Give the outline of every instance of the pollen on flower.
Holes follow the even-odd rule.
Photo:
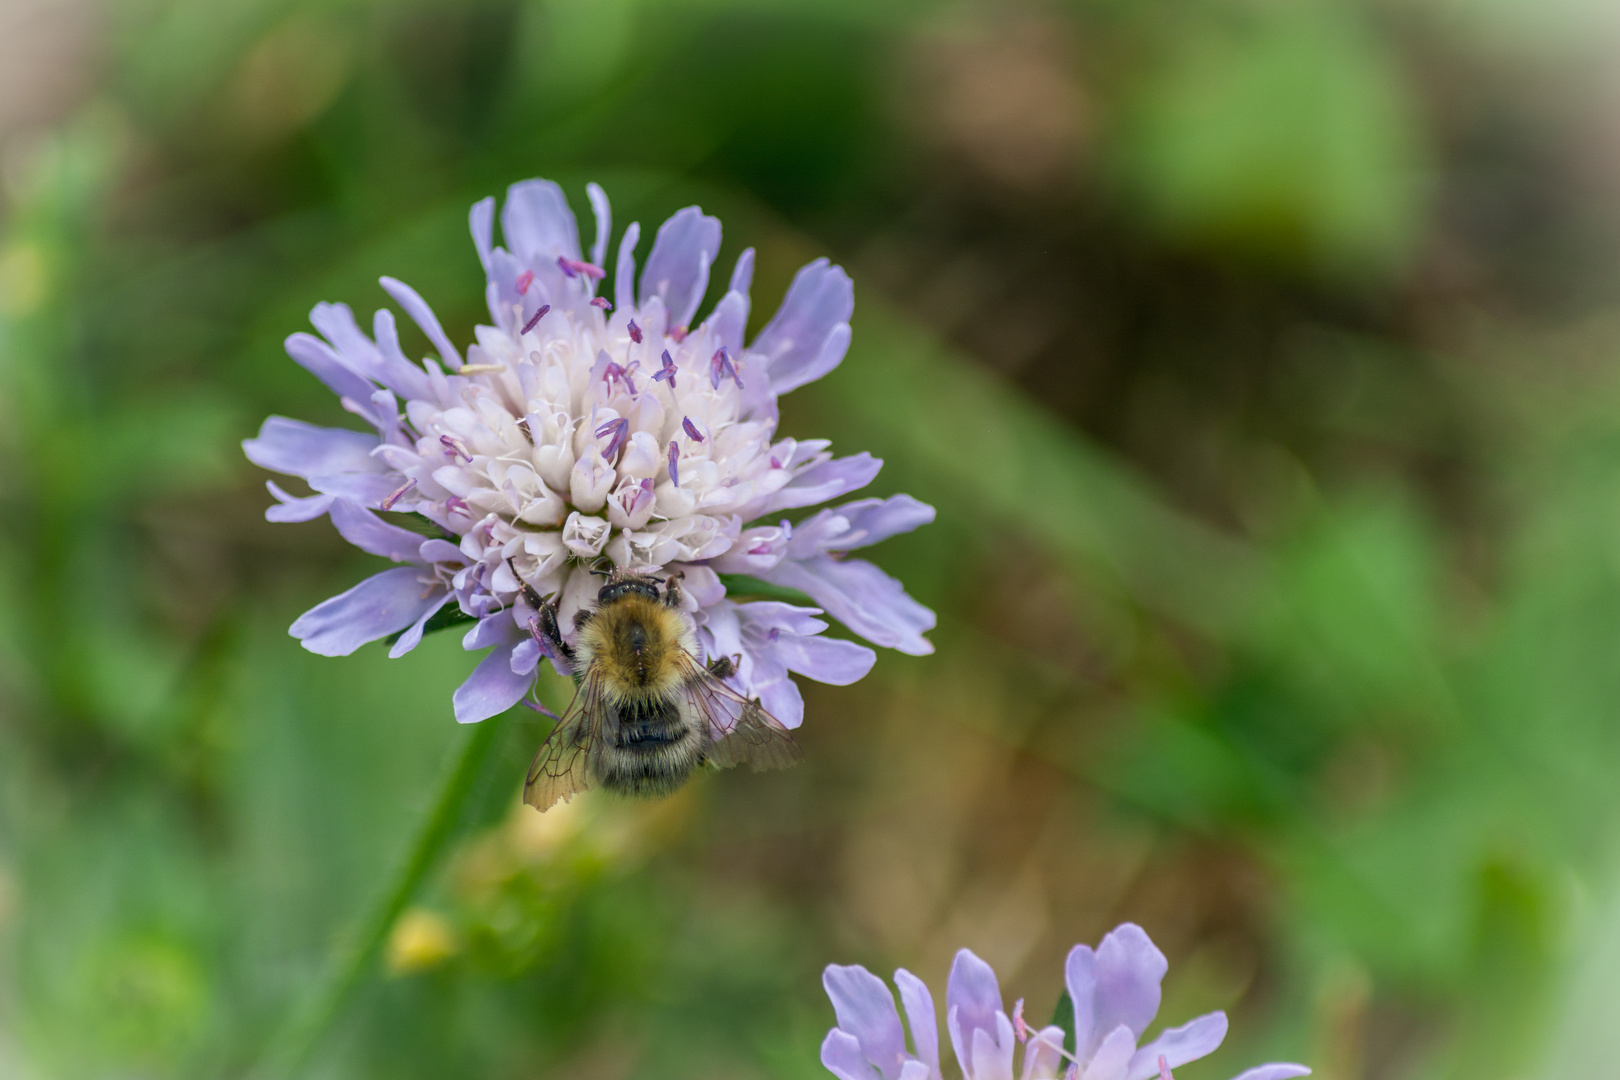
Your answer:
[[[590,306],[596,307],[605,311],[612,311],[612,304],[604,297],[597,296],[590,301]]]
[[[522,333],[526,334],[533,330],[539,322],[551,309],[550,304],[542,305],[528,321],[524,325],[522,329]]]
[[[640,344],[644,341],[643,332],[632,318],[628,323],[628,333],[633,343]]]
[[[1017,1039],[1022,1044],[1028,1041],[1031,1031],[1023,1016],[1025,1000],[1021,998],[1016,1000],[1012,1021]]]
[[[535,274],[532,269],[526,271],[517,279],[516,286],[517,292],[521,295],[526,295],[528,289],[534,280]]]
[[[705,441],[703,437],[698,430],[689,417],[683,417],[682,424],[683,429],[688,436],[694,441],[701,443]]]
[[[556,263],[568,278],[574,278],[580,276],[598,280],[605,277],[605,270],[591,263],[559,256]]]
[[[439,442],[449,453],[452,458],[459,456],[464,458],[470,464],[474,459],[466,446],[460,439],[453,435],[446,434],[439,437]]]
[[[710,367],[710,379],[712,388],[717,389],[723,379],[728,377],[734,380],[739,389],[744,387],[726,347],[722,345],[711,358]]]

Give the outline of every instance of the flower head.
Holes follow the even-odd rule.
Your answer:
[[[946,1026],[964,1080],[1013,1080],[1015,1047],[1023,1045],[1021,1080],[1053,1080],[1062,1075],[1088,1080],[1150,1080],[1218,1049],[1228,1028],[1224,1012],[1211,1013],[1161,1033],[1144,1047],[1137,1044],[1158,1011],[1166,960],[1140,927],[1126,922],[1110,933],[1095,950],[1079,944],[1068,954],[1064,978],[1074,1006],[1072,1035],[1056,1024],[1038,1030],[1023,1021],[1022,1000],[1009,1018],[992,968],[966,948],[958,951],[947,983]],[[828,965],[822,979],[838,1020],[822,1044],[821,1062],[841,1080],[942,1080],[934,1002],[925,984],[902,968],[894,974],[911,1032],[911,1053],[889,987],[863,967]],[[1277,1062],[1248,1069],[1235,1080],[1288,1080],[1311,1073],[1305,1066]]]
[[[306,521],[326,514],[350,543],[400,563],[305,613],[290,629],[312,652],[341,656],[374,639],[397,635],[389,655],[407,653],[447,604],[476,622],[463,638],[466,649],[495,647],[454,695],[457,719],[468,723],[499,713],[525,696],[541,659],[523,589],[559,600],[562,627],[596,594],[590,566],[604,556],[626,570],[682,572],[687,607],[708,656],[738,656],[734,682],[790,728],[802,722],[803,702],[788,672],[841,685],[860,679],[876,660],[870,648],[824,636],[823,611],[875,644],[924,655],[935,616],[872,564],[843,554],[932,520],[933,510],[907,496],[861,500],[818,512],[799,526],[755,524],[856,491],[872,481],[882,463],[864,453],[835,458],[824,441],[777,436],[777,397],[836,368],[849,344],[853,289],[843,270],[822,258],[800,270],[774,319],[745,345],[754,251],[742,252],[722,300],[694,326],[720,244],[721,223],[690,206],[663,223],[637,281],[638,224],[630,224],[617,248],[613,304],[596,295],[611,231],[609,203],[599,186],[588,186],[597,221],[594,245],[582,252],[575,219],[558,185],[535,179],[511,186],[500,216],[506,248],[494,245],[495,200],[473,206],[470,229],[485,273],[490,318],[462,356],[418,293],[391,277],[380,283],[431,341],[438,355],[417,363],[405,357],[391,311],[377,311],[368,337],[343,304],[318,304],[310,316],[322,338],[296,333],[286,341],[291,357],[322,380],[370,430],[323,428],[273,416],[243,449],[261,467],[304,478],[316,494],[296,498],[271,483],[273,521]],[[729,599],[722,575],[746,575],[805,593],[820,608]],[[435,528],[433,538],[385,521],[375,510],[415,514]]]

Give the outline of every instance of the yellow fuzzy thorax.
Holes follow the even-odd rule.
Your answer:
[[[606,695],[613,700],[660,698],[672,694],[682,680],[683,660],[691,653],[696,643],[685,613],[644,596],[629,593],[597,608],[580,632],[579,648],[582,661],[600,673]]]

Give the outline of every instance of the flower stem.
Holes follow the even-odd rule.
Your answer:
[[[388,889],[378,896],[371,910],[335,952],[318,984],[273,1038],[251,1074],[260,1080],[276,1080],[297,1075],[363,982],[395,922],[438,859],[457,822],[466,797],[481,770],[498,728],[494,717],[474,726],[458,758],[447,772],[435,804],[422,820],[408,853]]]

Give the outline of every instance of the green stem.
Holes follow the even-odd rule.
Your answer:
[[[369,972],[395,922],[436,863],[459,818],[465,798],[482,767],[496,733],[497,720],[493,718],[475,725],[454,765],[449,769],[435,804],[423,820],[408,854],[389,888],[378,897],[374,907],[337,952],[317,987],[276,1034],[252,1075],[265,1080],[294,1076],[301,1070]]]

